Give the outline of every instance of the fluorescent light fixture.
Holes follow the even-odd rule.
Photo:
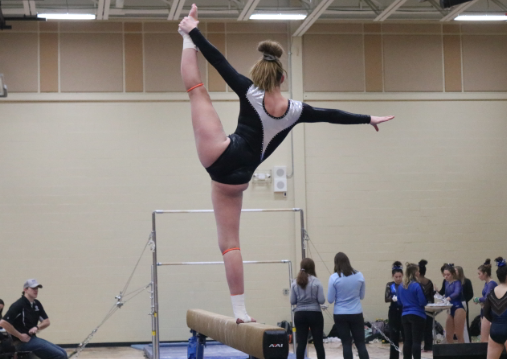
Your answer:
[[[453,20],[458,21],[507,21],[507,15],[459,15]]]
[[[96,16],[97,15],[91,14],[65,14],[51,13],[49,14],[38,14],[37,17],[42,18],[50,19],[51,20],[95,20]]]
[[[304,20],[307,16],[308,15],[300,14],[285,14],[277,13],[279,14],[269,13],[260,13],[256,14],[252,14],[249,19],[254,20]]]

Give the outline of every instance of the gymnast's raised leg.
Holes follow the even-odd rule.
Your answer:
[[[238,323],[254,321],[246,312],[244,301],[244,286],[243,265],[239,241],[239,227],[242,204],[243,192],[248,188],[248,184],[232,185],[212,181],[212,200],[217,227],[219,247],[223,255],[227,280],[230,292],[234,313]],[[188,92],[190,98],[192,123],[199,160],[205,168],[211,166],[228,147],[230,140],[225,133],[218,115],[213,107],[208,93],[202,83],[197,60],[197,51],[190,38],[180,24],[180,32],[184,39],[181,64],[181,73],[184,85]],[[184,20],[197,24],[197,7],[193,4],[189,16]]]

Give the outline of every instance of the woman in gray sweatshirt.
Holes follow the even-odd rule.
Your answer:
[[[325,352],[323,344],[323,335],[324,321],[320,305],[325,303],[325,298],[322,284],[316,276],[315,269],[315,264],[313,260],[309,258],[304,258],[301,263],[301,269],[297,277],[296,281],[292,283],[290,300],[292,305],[296,305],[294,318],[296,330],[297,348],[297,359],[305,359],[305,350],[307,345],[309,328],[311,330],[318,359],[325,359]]]

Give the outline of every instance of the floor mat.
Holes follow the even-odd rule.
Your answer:
[[[219,342],[207,342],[204,351],[204,359],[240,359],[244,358],[245,359],[249,357],[249,355],[238,350],[234,349]],[[183,342],[179,343],[160,343],[160,359],[187,359],[187,342]],[[147,359],[153,359],[153,350],[152,343],[148,345],[132,345],[133,348],[142,349]],[[289,353],[289,359],[295,359],[295,354]]]

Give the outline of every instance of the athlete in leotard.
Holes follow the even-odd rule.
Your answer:
[[[453,265],[445,264],[443,273],[445,280],[445,298],[453,305],[447,318],[446,323],[446,338],[448,345],[453,343],[453,336],[455,333],[459,343],[464,343],[464,329],[466,317],[466,313],[462,301],[462,286],[461,281],[458,280],[456,271]]]
[[[253,81],[238,73],[218,50],[206,40],[197,28],[197,8],[194,3],[188,16],[180,22],[179,31],[184,38],[181,67],[182,79],[190,97],[192,121],[199,160],[209,173],[212,180],[212,200],[218,232],[219,247],[223,254],[227,279],[234,311],[238,323],[252,321],[246,311],[244,303],[244,288],[242,256],[239,250],[239,227],[243,193],[247,188],[254,171],[260,163],[269,157],[296,124],[306,122],[326,122],[340,124],[372,124],[378,132],[377,125],[393,118],[361,115],[357,115],[338,110],[317,109],[298,101],[285,99],[282,95],[280,86],[284,79],[284,71],[279,59],[283,51],[278,43],[266,42],[261,46],[265,56],[254,67],[252,71]],[[240,110],[237,129],[234,134],[226,136],[219,118],[213,107],[208,93],[202,83],[197,63],[196,46],[210,63],[214,66],[226,82],[240,98]],[[261,67],[267,70],[264,75],[259,75]]]
[[[486,283],[482,291],[482,297],[477,297],[473,299],[474,303],[479,304],[483,306],[489,293],[497,286],[497,283],[491,279],[491,260],[488,258],[482,265],[478,267],[478,278]],[[484,317],[483,308],[481,308],[481,314],[480,312],[481,322],[481,342],[488,342],[491,322]]]
[[[496,359],[500,358],[502,351],[507,348],[507,267],[505,259],[499,257],[494,260],[499,265],[496,273],[500,284],[491,291],[484,302],[484,317],[488,319],[491,323],[490,332],[488,342],[487,359]]]

